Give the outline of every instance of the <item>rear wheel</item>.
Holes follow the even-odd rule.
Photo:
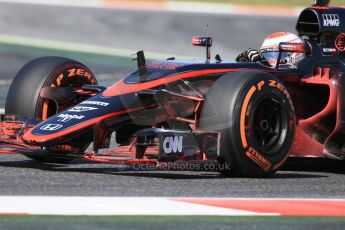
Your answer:
[[[84,65],[73,60],[61,57],[42,57],[33,60],[26,64],[18,73],[13,80],[8,92],[6,100],[5,111],[7,115],[17,115],[25,117],[30,117],[45,120],[51,116],[56,114],[62,111],[66,108],[74,105],[84,99],[81,97],[73,98],[73,100],[64,102],[63,106],[59,106],[52,100],[47,100],[39,96],[43,87],[71,87],[78,88],[85,84],[90,84],[97,85],[96,79],[92,72]],[[83,152],[88,147],[89,143],[72,142],[65,145],[53,146],[49,148],[61,152],[67,151],[72,152]],[[53,163],[67,163],[72,160],[63,157],[63,153],[61,157],[41,156],[33,156],[27,155],[28,157],[39,161]]]
[[[295,126],[295,121],[293,105],[287,91],[277,78],[267,73],[247,72],[243,73],[230,73],[225,75],[215,82],[208,93],[203,107],[201,119],[201,128],[205,130],[218,130],[221,134],[221,140],[219,161],[226,164],[220,164],[221,173],[226,176],[263,176],[272,174],[282,165],[287,158],[294,138]],[[230,169],[223,165],[230,164]]]

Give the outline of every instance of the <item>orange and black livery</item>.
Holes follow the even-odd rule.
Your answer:
[[[226,176],[264,176],[272,174],[280,168],[288,157],[315,157],[345,160],[345,7],[330,7],[329,1],[316,1],[314,5],[302,11],[298,19],[296,28],[303,41],[302,45],[284,42],[280,43],[275,68],[258,63],[223,61],[219,55],[212,59],[210,50],[213,42],[211,37],[193,37],[192,44],[207,48],[205,61],[178,61],[172,58],[162,61],[146,62],[143,50],[137,53],[137,69],[108,88],[99,86],[95,76],[85,65],[70,59],[59,57],[44,57],[33,60],[24,66],[15,77],[7,95],[5,113],[0,119],[0,152],[10,154],[23,154],[30,158],[43,162],[58,163],[67,163],[75,159],[79,159],[116,164],[153,166],[161,169],[184,170],[186,165],[202,170],[205,165],[212,165]],[[306,55],[295,67],[287,67],[281,59],[284,52],[297,52]],[[98,150],[109,148],[113,132],[116,137],[116,147],[102,153]],[[92,143],[92,151],[85,152]]]

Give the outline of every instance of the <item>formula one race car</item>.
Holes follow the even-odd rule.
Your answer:
[[[275,66],[268,66],[258,63],[247,63],[225,62],[217,55],[214,61],[210,59],[210,49],[213,40],[209,37],[193,37],[193,44],[207,48],[206,61],[177,61],[172,58],[162,61],[146,62],[143,51],[137,52],[138,69],[107,89],[98,85],[95,77],[87,67],[75,61],[60,57],[46,57],[35,59],[24,66],[15,77],[8,92],[5,111],[0,124],[0,152],[10,154],[19,153],[41,162],[64,163],[79,159],[132,166],[152,166],[167,170],[191,169],[206,170],[213,167],[225,175],[258,176],[269,175],[279,169],[288,156],[345,159],[345,7],[328,7],[329,1],[316,1],[315,5],[302,11],[297,23],[297,30],[304,43],[280,43],[276,55]],[[301,53],[305,56],[293,67],[287,66],[283,59],[286,53]],[[100,149],[109,148],[111,136],[115,131],[117,147],[101,154]],[[85,153],[90,143],[93,143],[93,151]]]

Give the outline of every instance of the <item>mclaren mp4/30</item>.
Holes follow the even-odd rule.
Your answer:
[[[172,162],[175,170],[176,165],[216,165],[223,175],[260,176],[268,175],[278,170],[289,156],[331,158],[341,160],[345,158],[345,15],[345,7],[330,7],[322,1],[302,11],[297,23],[297,32],[303,38],[304,44],[284,43],[279,44],[276,66],[270,67],[257,63],[239,63],[222,61],[218,54],[213,61],[210,57],[211,37],[193,37],[193,45],[206,47],[206,61],[178,61],[171,59],[146,63],[143,51],[137,53],[138,69],[108,88],[97,85],[97,79],[87,67],[76,61],[60,57],[44,57],[33,60],[24,66],[15,77],[8,92],[5,109],[0,125],[0,152],[10,154],[18,153],[42,162],[65,163],[78,159],[117,164],[163,167]],[[306,54],[295,68],[287,68],[281,58],[285,52],[298,52]],[[115,132],[117,147],[101,153],[100,149],[109,148],[111,135]],[[92,142],[94,151],[85,152]],[[231,166],[222,168],[223,163]]]

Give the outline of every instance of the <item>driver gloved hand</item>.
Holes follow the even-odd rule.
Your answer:
[[[236,58],[236,62],[262,62],[263,60],[260,52],[257,50],[250,48],[242,53]]]

